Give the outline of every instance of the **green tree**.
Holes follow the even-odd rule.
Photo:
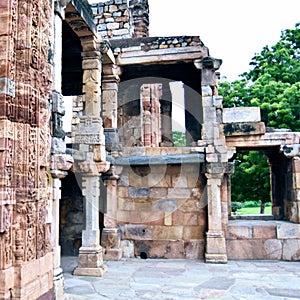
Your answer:
[[[224,107],[243,106],[259,106],[261,110],[262,121],[269,127],[280,128],[287,128],[296,131],[300,131],[300,106],[299,102],[300,96],[300,23],[295,25],[295,29],[288,29],[282,32],[280,40],[272,47],[265,46],[260,54],[255,55],[249,65],[254,66],[250,71],[240,75],[241,80],[220,83],[219,93],[224,97],[223,103]]]
[[[239,183],[232,185],[231,194],[231,198],[232,202],[238,202],[255,201],[259,203],[261,208],[259,213],[263,214],[264,212],[266,203],[271,202],[270,187],[270,169],[267,158],[262,152],[258,151],[244,151],[238,153],[235,162],[235,171],[231,178],[233,183]]]
[[[273,47],[265,46],[260,53],[255,55],[250,62],[251,70],[240,75],[240,79],[232,82],[224,82],[220,83],[219,93],[223,96],[223,107],[256,106],[260,107],[262,120],[269,127],[290,129],[294,131],[300,131],[300,23],[296,23],[295,29],[287,29],[282,31],[280,39]],[[232,193],[233,201],[245,201],[249,196],[254,200],[261,200],[262,205],[261,210],[263,212],[263,203],[270,200],[269,189],[267,194],[264,193],[270,185],[268,162],[266,156],[250,151],[246,153],[239,154],[235,162],[236,171],[232,178],[234,184]]]
[[[178,131],[173,131],[172,134],[172,138],[174,146],[175,147],[182,147],[186,145],[186,137],[184,132]]]

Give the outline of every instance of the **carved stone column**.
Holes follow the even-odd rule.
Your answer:
[[[222,173],[204,173],[207,178],[207,189],[208,211],[208,230],[206,236],[206,249],[205,258],[206,262],[215,263],[227,263],[226,243],[222,226],[222,217],[221,194],[222,182],[224,174]],[[213,172],[214,168],[215,167],[211,166],[211,171]]]
[[[113,64],[105,64],[103,66],[102,89],[102,111],[101,113],[103,121],[105,138],[106,144],[106,150],[110,152],[119,149],[119,144],[117,119],[118,101],[118,85],[120,80],[119,76],[121,72],[120,68]]]
[[[206,57],[201,60],[194,62],[195,66],[201,70],[202,100],[203,113],[202,136],[202,143],[206,145],[205,152],[205,175],[207,178],[207,191],[208,213],[208,230],[206,236],[206,251],[205,256],[206,262],[217,263],[227,263],[226,245],[223,228],[226,224],[225,218],[228,218],[227,201],[227,193],[221,190],[226,184],[226,180],[224,180],[224,175],[228,166],[228,158],[227,149],[225,143],[225,138],[220,126],[222,122],[222,98],[218,96],[217,89],[217,84],[216,71],[220,66],[223,61],[210,57]]]
[[[90,37],[81,40],[84,52],[82,53],[83,61],[82,65],[83,69],[83,91],[84,111],[79,123],[78,130],[75,134],[75,144],[77,144],[80,151],[84,153],[85,160],[77,163],[76,170],[82,177],[82,192],[84,196],[85,222],[85,228],[82,233],[82,246],[79,250],[79,254],[78,265],[74,272],[75,275],[88,276],[102,276],[106,270],[106,268],[103,263],[103,251],[100,245],[99,213],[100,191],[100,179],[101,173],[108,171],[109,165],[106,161],[105,142],[102,120],[100,116],[101,110],[101,52],[96,50],[97,41]]]
[[[118,85],[120,80],[119,76],[121,72],[120,68],[113,64],[103,64],[102,91],[102,116],[104,125],[105,141],[106,150],[110,152],[113,156],[120,148],[118,133],[117,115],[118,105]],[[114,169],[113,166],[105,176],[104,181],[106,189],[106,200],[106,210],[104,213],[104,227],[102,233],[101,244],[104,248],[104,258],[107,260],[118,260],[122,258],[121,239],[121,232],[117,225],[116,217],[117,209],[117,181],[119,177],[114,174]]]

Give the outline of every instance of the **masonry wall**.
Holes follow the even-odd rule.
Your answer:
[[[132,31],[130,23],[130,13],[129,8],[127,4],[127,0],[111,0],[106,2],[100,2],[91,6],[93,11],[94,17],[94,21],[96,25],[98,34],[104,38],[128,38],[132,37]]]
[[[226,239],[228,259],[275,260],[284,260],[291,261],[300,260],[300,224],[296,224],[283,221],[243,220],[236,220],[234,221],[230,221],[226,232]]]
[[[123,232],[122,241],[130,241],[134,246],[134,255],[137,256],[152,258],[186,258],[191,259],[202,258],[204,253],[204,234],[206,230],[206,204],[203,196],[205,191],[205,181],[199,170],[200,165],[193,164],[179,165],[131,166],[124,167],[118,183],[118,210],[117,217],[119,225]]]
[[[52,67],[50,63],[48,50],[51,43],[52,29],[52,8],[46,0],[33,1],[21,0],[17,1],[5,0],[0,2],[0,141],[0,238],[0,299],[36,299],[44,294],[50,298],[53,291],[53,255],[51,247],[50,234],[51,218],[48,213],[48,207],[52,198],[52,189],[49,170],[50,164],[50,128],[49,123],[50,115],[49,108],[52,80]]]

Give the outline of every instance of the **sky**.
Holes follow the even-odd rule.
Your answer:
[[[226,77],[229,81],[238,79],[238,75],[250,69],[249,63],[254,55],[261,52],[262,48],[266,45],[272,46],[280,39],[281,31],[285,29],[294,29],[296,23],[300,22],[300,0],[216,0],[212,1],[206,0],[148,0],[150,9],[150,36],[162,36],[199,35],[201,39],[209,49],[211,56],[222,59],[223,63],[220,69],[221,75]]]

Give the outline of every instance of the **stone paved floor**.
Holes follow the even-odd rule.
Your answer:
[[[93,300],[104,299],[127,300],[141,300],[145,299],[160,300],[171,300],[218,299],[244,299],[259,300],[300,299],[300,262],[266,261],[230,261],[226,264],[206,264],[202,261],[186,260],[155,260],[129,259],[116,262],[112,261],[105,262],[109,269],[102,278],[96,277],[80,277],[72,276],[72,272],[77,263],[75,257],[63,257],[62,262],[65,279],[65,296],[57,300]]]

